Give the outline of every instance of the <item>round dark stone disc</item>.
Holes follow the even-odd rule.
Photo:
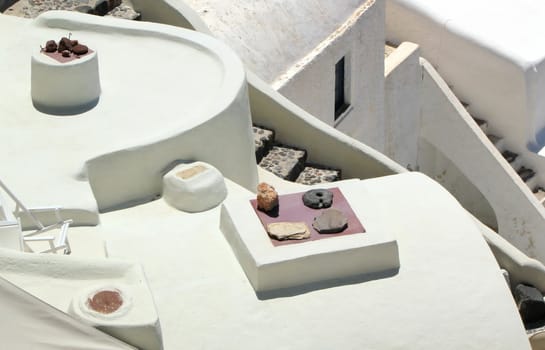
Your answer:
[[[333,200],[333,194],[331,191],[324,189],[314,189],[308,191],[304,193],[302,198],[304,205],[310,208],[315,209],[327,208],[331,207]]]

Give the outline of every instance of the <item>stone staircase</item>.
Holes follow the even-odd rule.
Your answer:
[[[256,158],[258,165],[262,168],[270,172],[283,179],[302,184],[310,185],[337,181],[341,179],[341,170],[326,167],[320,165],[307,163],[307,151],[302,149],[277,143],[275,140],[275,133],[273,130],[254,125],[253,129]]]
[[[14,0],[10,0],[7,7],[3,12],[4,14],[27,18],[34,18],[44,12],[51,10],[59,10],[74,11],[101,16],[108,16],[132,20],[140,20],[141,14],[135,11],[130,0]]]
[[[521,158],[518,154],[506,148],[503,138],[499,136],[490,133],[488,129],[488,122],[480,118],[473,117],[474,120],[479,127],[488,138],[493,145],[500,151],[502,155],[534,194],[538,200],[542,205],[545,205],[545,189],[537,184],[538,181],[534,170],[524,164]],[[469,104],[461,101],[462,105],[468,110]]]

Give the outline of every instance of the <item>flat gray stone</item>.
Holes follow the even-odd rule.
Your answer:
[[[348,226],[348,220],[345,214],[341,211],[333,208],[324,210],[319,216],[314,219],[313,226],[315,230],[322,234],[338,233],[344,231]]]
[[[333,200],[333,194],[331,191],[324,189],[314,189],[308,191],[304,193],[302,199],[304,204],[308,207],[314,209],[328,208],[332,206]]]

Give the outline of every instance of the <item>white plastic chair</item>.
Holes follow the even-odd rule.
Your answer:
[[[68,228],[73,221],[71,219],[63,220],[60,214],[61,207],[57,206],[50,207],[28,208],[14,195],[4,183],[0,179],[0,186],[15,203],[16,207],[13,213],[17,219],[21,232],[21,247],[24,251],[42,253],[55,253],[62,250],[64,254],[70,254],[71,250],[68,239]],[[56,222],[50,225],[43,225],[36,215],[40,213],[54,213]],[[48,242],[49,248],[44,250],[36,251],[28,244],[39,242]],[[33,228],[30,233],[24,233],[22,229],[23,228],[22,221],[23,218],[28,218],[32,223]],[[59,233],[55,236],[51,235],[41,235],[44,233],[59,229]]]

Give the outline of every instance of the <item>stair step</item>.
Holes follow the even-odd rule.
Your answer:
[[[333,182],[341,179],[341,170],[328,168],[317,165],[311,165],[307,164],[304,169],[297,178],[295,182],[308,185]]]
[[[303,169],[305,164],[307,155],[306,151],[287,146],[275,145],[271,149],[262,159],[259,163],[259,166],[288,181],[295,181]]]
[[[488,122],[482,119],[473,117],[474,120],[482,131],[486,134],[488,129]]]
[[[487,134],[489,135],[486,135],[490,141],[497,149],[501,149],[501,147],[503,143],[503,138],[492,134]]]
[[[269,129],[259,126],[254,125],[253,128],[254,143],[256,160],[258,164],[262,159],[269,151],[271,149],[275,139],[275,134],[273,130]]]
[[[533,192],[537,200],[542,204],[545,202],[545,189],[541,188],[543,187],[539,187],[535,189],[534,192]]]
[[[523,166],[517,171],[518,174],[524,182],[526,182],[535,176],[536,172],[531,169]]]
[[[517,159],[518,155],[518,154],[508,150],[506,150],[502,152],[502,156],[510,163],[512,163]]]

